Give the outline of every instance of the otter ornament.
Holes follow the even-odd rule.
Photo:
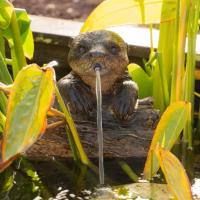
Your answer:
[[[96,109],[96,101],[95,92],[96,78],[95,67],[99,67],[100,69],[103,104],[108,110],[112,111],[113,115],[121,121],[126,121],[132,117],[136,104],[138,96],[138,88],[135,82],[131,80],[127,72],[127,66],[129,62],[127,52],[127,45],[119,35],[113,32],[104,30],[98,30],[100,31],[89,32],[81,34],[74,38],[70,44],[70,48],[68,56],[68,61],[72,71],[66,76],[59,80],[58,84],[61,94],[64,99],[65,103],[70,109],[71,113],[77,113],[89,115],[90,113]]]

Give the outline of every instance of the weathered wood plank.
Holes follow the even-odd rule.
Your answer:
[[[143,105],[140,104],[136,110],[133,118],[129,122],[125,123],[121,123],[116,119],[108,112],[103,113],[104,146],[104,156],[107,158],[124,158],[137,157],[142,158],[146,157],[147,153],[152,137],[155,128],[159,119],[159,111],[151,108],[153,107],[147,104]],[[65,158],[73,157],[70,151],[65,131],[64,126],[57,127],[59,128],[47,130],[41,139],[28,150],[27,155],[30,159],[41,160],[50,159],[54,156]],[[80,118],[75,120],[75,121],[82,143],[87,154],[91,158],[97,158],[98,156],[97,132],[96,127],[96,112],[90,119]]]

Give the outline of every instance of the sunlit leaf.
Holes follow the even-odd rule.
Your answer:
[[[9,193],[13,187],[14,185],[14,181],[15,183],[14,178],[15,178],[14,175],[15,172],[11,169],[13,168],[9,168],[6,170],[2,173],[1,172],[0,181],[0,199],[4,199]]]
[[[5,125],[6,118],[4,114],[0,111],[0,133],[2,133]]]
[[[5,93],[0,91],[0,111],[4,114],[6,114],[6,112],[7,98],[5,94],[3,94]]]
[[[18,199],[22,200],[35,199],[39,196],[43,196],[45,200],[50,198],[50,196],[46,198],[44,197],[40,187],[39,184],[37,186],[37,182],[30,178],[23,169],[24,165],[24,164],[20,157],[14,164],[3,172],[1,174],[2,180],[1,178],[1,183],[3,183],[0,194],[0,199],[10,199]]]
[[[0,0],[0,29],[5,29],[9,26],[11,19],[13,10],[13,6],[11,4],[8,0]]]
[[[34,49],[34,44],[32,32],[30,28],[30,24],[31,22],[26,11],[27,10],[21,9],[15,9],[16,14],[17,18],[17,22],[19,26],[20,34],[20,36],[24,52],[25,56],[30,59],[33,57]],[[11,28],[10,26],[4,33],[4,35],[8,41],[11,47],[12,46],[14,45],[14,43]]]
[[[153,87],[152,78],[147,75],[146,73],[139,65],[135,64],[129,64],[128,67],[129,74],[130,74],[132,78],[137,84],[139,88],[139,98],[144,98],[150,96],[152,96],[152,91]]]
[[[4,59],[3,55],[2,55],[0,51],[0,82],[2,82],[6,84],[11,84],[13,82],[9,72],[7,68],[7,66]],[[6,114],[6,108],[7,102],[7,98],[3,92],[0,92],[0,111],[4,114]]]
[[[152,80],[153,78],[153,94],[154,104],[154,108],[156,108],[160,110],[161,112],[162,114],[166,108],[164,104],[163,93],[162,87],[161,86],[161,82],[160,69],[158,63],[156,63],[153,67]],[[161,87],[158,87],[159,86]]]
[[[189,114],[191,110],[191,106],[190,103],[180,101],[174,103],[169,106],[163,114],[158,124],[153,137],[152,142],[150,147],[145,165],[144,172],[144,178],[149,179],[151,179],[154,174],[156,173],[159,168],[159,165],[158,160],[154,152],[158,144],[165,148],[170,150],[175,143],[177,139],[184,127],[187,121],[190,114]]]
[[[19,174],[23,174],[24,178],[26,179],[25,182],[29,182],[30,184],[30,192],[33,193],[38,193],[43,196],[44,199],[49,199],[53,195],[49,193],[48,189],[43,183],[38,174],[36,170],[30,161],[25,158],[22,156],[18,159],[13,163],[16,168],[18,169]],[[25,184],[25,188],[24,192],[26,192],[28,188],[27,189],[27,184],[24,183],[24,181],[20,181],[20,183]],[[23,193],[23,190],[20,189],[20,192]],[[29,198],[27,197],[27,199],[33,199],[29,197]],[[23,194],[19,194],[23,196],[25,195]],[[10,198],[11,199],[12,199],[11,195]]]
[[[176,23],[175,30],[174,35],[175,33],[175,40],[173,46],[174,46],[173,53],[173,57],[172,72],[171,77],[172,75],[171,88],[171,97],[170,101],[172,102],[181,100],[184,93],[183,88],[185,87],[184,83],[183,78],[185,75],[185,65],[184,67],[185,61],[185,51],[187,32],[188,24],[188,20],[189,8],[191,4],[191,2],[187,0],[183,0],[181,1],[177,1],[178,6],[177,11],[178,15],[176,19]]]
[[[60,106],[61,110],[62,110],[69,128],[70,130],[70,132],[69,132],[66,127],[66,133],[67,131],[69,141],[72,151],[74,158],[78,160],[80,159],[81,162],[92,168],[94,167],[92,163],[89,160],[86,153],[85,152],[82,145],[74,122],[68,109],[65,105],[64,100],[63,100],[61,95],[56,85],[55,87],[55,91],[59,106]]]
[[[180,162],[170,151],[162,149],[163,148],[158,148],[157,152],[156,156],[157,155],[161,168],[164,174],[169,188],[172,193],[177,198],[175,199],[186,200],[192,200],[192,196],[190,183],[184,168]]]
[[[195,83],[195,79],[199,78],[197,75],[199,74],[195,72],[196,66],[196,56],[197,36],[198,30],[199,28],[198,21],[200,14],[200,0],[195,0],[192,4],[189,9],[188,25],[187,29],[188,45],[187,47],[188,49],[186,61],[185,81],[185,95],[184,100],[191,102],[192,107],[191,112],[193,116],[194,113],[194,99]],[[185,129],[185,136],[189,141],[189,147],[192,147],[192,134],[191,127],[193,123],[193,119],[192,118],[191,123],[188,123]],[[194,75],[195,73],[195,77],[194,79]]]
[[[48,67],[42,68],[34,64],[26,67],[21,70],[18,74],[14,82],[9,98],[7,112],[7,117],[4,134],[3,133],[2,152],[2,161],[5,162],[11,158],[15,155],[20,153],[26,150],[29,146],[33,144],[44,131],[46,127],[46,115],[53,101],[54,97],[54,72],[53,68]]]
[[[176,0],[142,0],[144,1],[136,0],[108,0],[102,2],[91,14],[87,19],[81,29],[81,32],[85,32],[97,30],[106,28],[110,26],[130,24],[142,24],[159,23],[160,21],[162,5],[163,2],[167,3],[168,5],[164,11],[163,16],[163,21],[175,20],[175,16]],[[170,13],[170,15],[166,15],[164,19],[165,13]]]
[[[0,83],[0,90],[7,94],[10,94],[11,90],[13,86],[13,84],[7,85],[1,82]]]
[[[4,60],[4,58],[1,53],[0,51],[0,82],[2,82],[6,84],[11,84],[13,82],[9,72],[6,64]]]
[[[16,154],[4,162],[0,162],[0,173],[6,169],[6,168],[10,166],[10,165],[19,155],[20,154]]]

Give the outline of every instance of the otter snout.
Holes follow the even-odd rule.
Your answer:
[[[100,71],[102,69],[102,65],[99,63],[95,63],[93,66],[93,68],[95,71],[98,70]]]

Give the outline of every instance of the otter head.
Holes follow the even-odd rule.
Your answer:
[[[70,45],[70,49],[68,57],[68,61],[73,71],[81,77],[95,77],[95,66],[100,68],[101,77],[103,78],[107,77],[110,78],[113,76],[118,77],[122,75],[126,69],[128,64],[127,47],[126,43],[123,40],[119,35],[113,32],[104,30],[98,30],[100,31],[89,32],[81,34],[74,38]]]

